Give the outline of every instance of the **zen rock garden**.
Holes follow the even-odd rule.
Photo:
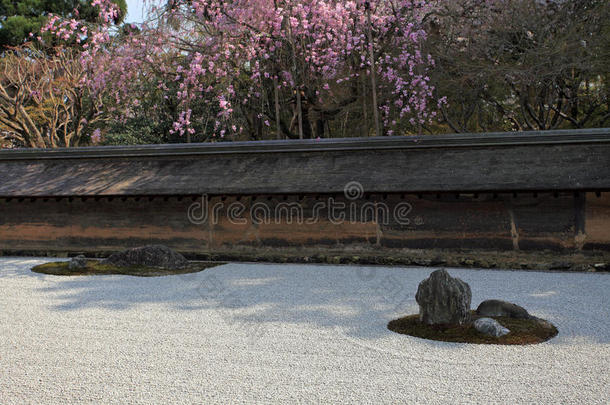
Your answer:
[[[395,332],[432,340],[468,343],[501,344],[530,344],[543,342],[557,335],[558,332],[554,325],[543,319],[530,315],[526,309],[516,304],[496,299],[489,299],[481,302],[475,311],[471,310],[472,291],[469,285],[461,279],[452,277],[444,268],[431,273],[428,278],[420,282],[415,297],[419,307],[419,313],[391,321],[388,325],[389,329]],[[76,256],[69,261],[45,263],[34,267],[32,271],[40,273],[63,276],[102,275],[116,274],[147,277],[198,272],[224,263],[214,262],[191,262],[182,255],[163,245],[150,245],[125,250],[111,255],[105,259],[88,259],[82,255]]]
[[[419,305],[419,314],[405,317],[389,322],[388,328],[396,332],[433,340],[469,343],[502,344],[529,344],[543,342],[557,335],[557,329],[549,322],[529,314],[526,309],[516,304],[496,299],[482,301],[475,311],[471,311],[471,301],[472,295],[470,286],[458,278],[451,277],[445,269],[440,269],[431,273],[429,277],[419,284],[416,295],[416,300]]]

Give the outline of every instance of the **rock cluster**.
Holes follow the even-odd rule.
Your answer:
[[[137,266],[158,267],[172,269],[178,269],[186,267],[189,262],[184,256],[163,245],[148,245],[150,246],[139,247],[126,250],[112,255],[102,261],[102,264],[109,264],[121,267]]]
[[[469,322],[471,318],[470,314],[471,292],[469,285],[460,279],[451,277],[445,269],[440,269],[435,271],[425,280],[420,283],[416,295],[416,300],[420,307],[420,321],[426,324],[457,324],[461,325]]]
[[[529,314],[525,308],[513,303],[495,299],[485,300],[477,307],[476,316],[471,317],[470,305],[471,301],[471,290],[468,284],[457,278],[451,277],[445,269],[438,269],[430,274],[430,276],[419,284],[416,295],[416,300],[419,305],[419,321],[428,325],[466,325],[475,329],[482,334],[495,337],[501,337],[512,332],[493,318],[498,317],[537,321],[542,328],[553,329],[553,325],[546,321]]]

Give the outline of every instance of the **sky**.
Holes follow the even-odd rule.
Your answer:
[[[143,0],[127,0],[127,4],[128,12],[124,22],[128,23],[139,23],[143,22],[145,9]]]

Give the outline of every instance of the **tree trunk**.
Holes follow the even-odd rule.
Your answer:
[[[297,113],[298,125],[299,139],[303,139],[304,134],[303,127],[303,113],[301,95],[300,89],[297,87],[296,93]]]
[[[362,136],[367,136],[367,138],[370,134],[369,127],[368,112],[366,88],[366,79],[364,75],[362,77],[362,96],[364,125],[363,124],[362,129],[363,133]]]
[[[367,13],[368,30],[369,52],[371,74],[372,94],[373,112],[375,124],[376,136],[382,136],[379,116],[377,98],[376,72],[375,65],[374,47],[373,42],[372,29],[371,14],[370,3],[366,1],[365,5]]]
[[[277,76],[274,75],[273,81],[274,91],[275,112],[276,118],[277,140],[282,139],[281,123],[279,99],[279,86]]]
[[[321,117],[316,120],[316,136],[320,138],[323,138],[324,136],[325,124],[325,120]]]

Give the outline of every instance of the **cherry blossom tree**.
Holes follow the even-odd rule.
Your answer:
[[[94,93],[111,95],[103,99],[105,111],[121,119],[129,119],[140,106],[143,98],[152,97],[158,101],[151,108],[163,109],[168,103],[174,108],[173,125],[170,132],[188,137],[202,130],[214,138],[239,139],[260,139],[272,133],[279,138],[305,138],[328,136],[330,121],[348,109],[360,108],[359,116],[380,115],[379,120],[366,121],[365,134],[393,134],[409,126],[413,129],[433,117],[435,108],[429,102],[432,91],[427,71],[434,61],[419,49],[426,36],[419,23],[427,4],[420,0],[341,1],[335,0],[232,0],[175,0],[162,4],[151,4],[150,19],[136,30],[118,35],[111,23],[120,10],[108,0],[94,0],[102,24],[94,27],[76,19],[63,19],[52,15],[44,29],[63,40],[82,43],[82,63],[86,72],[85,83]]]
[[[44,52],[32,47],[24,47],[5,52],[4,57],[0,58],[0,140],[9,145],[44,148],[49,147],[69,147],[89,143],[91,133],[97,124],[103,124],[104,116],[93,104],[100,106],[101,102],[91,103],[90,93],[83,81],[85,72],[75,51],[69,48],[56,48],[51,52]]]

